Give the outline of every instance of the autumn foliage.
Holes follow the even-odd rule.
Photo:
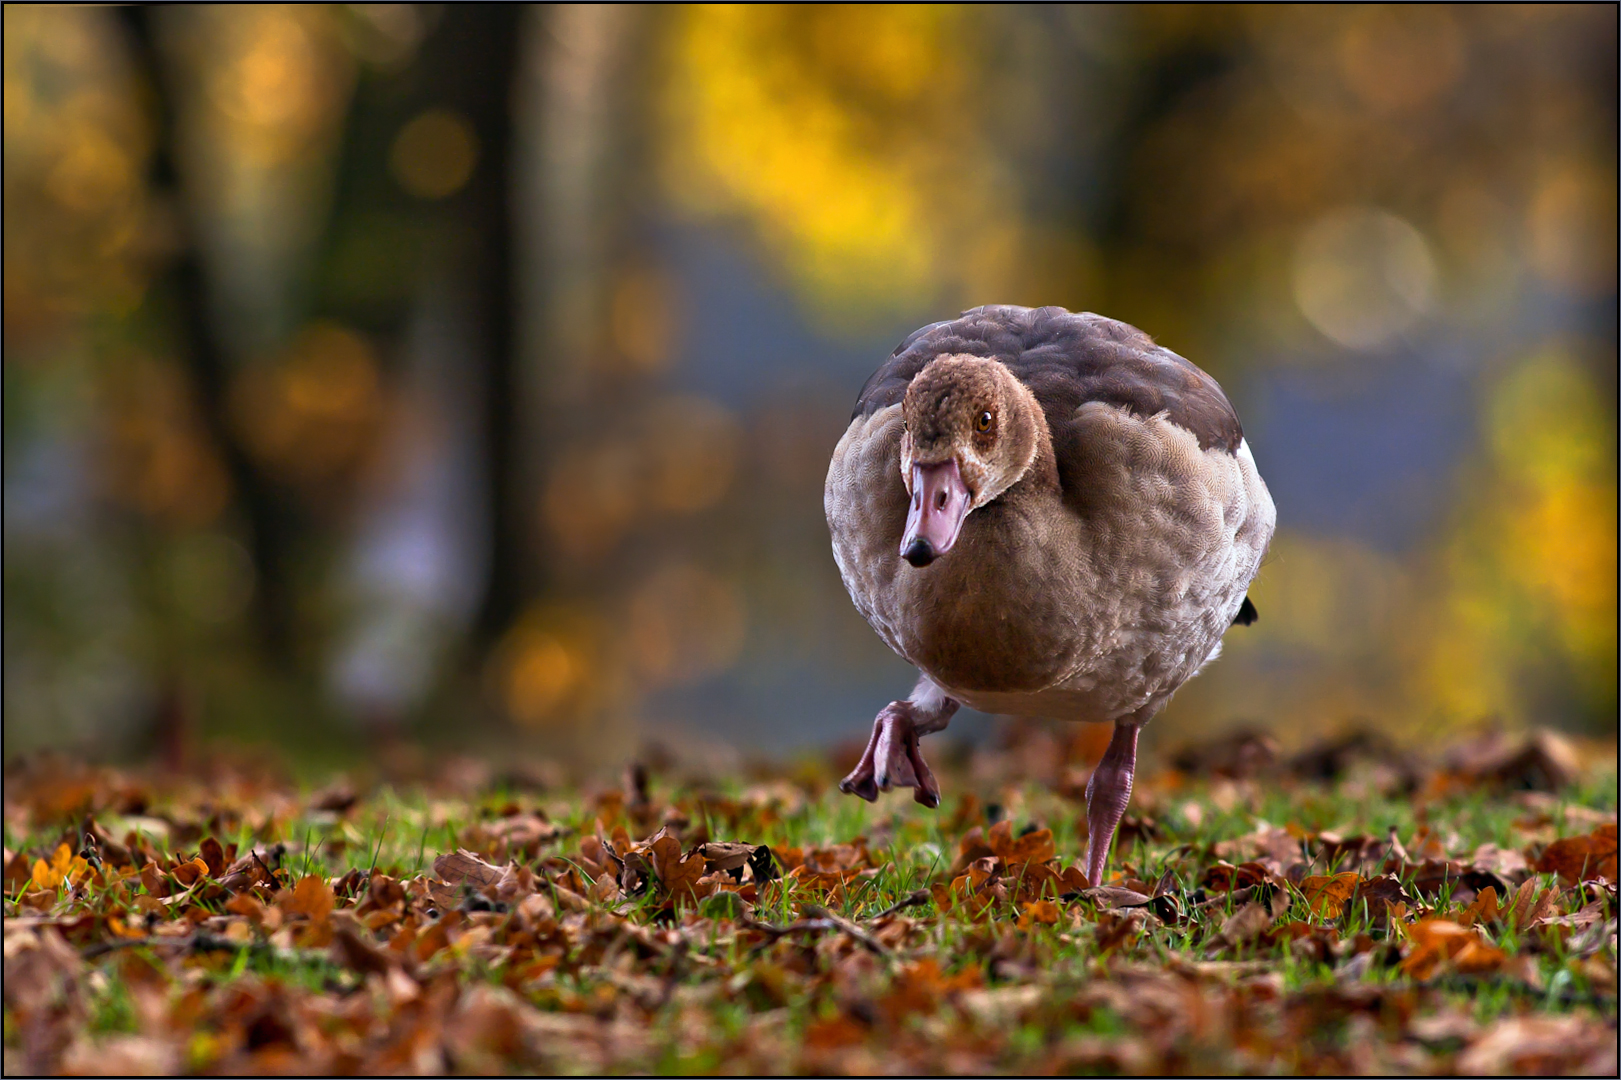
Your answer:
[[[1615,1072],[1616,837],[1614,774],[1557,776],[1554,792],[1455,767],[1366,761],[1313,780],[1309,760],[1230,755],[1215,769],[1194,756],[1141,781],[1110,881],[1090,883],[1078,867],[1085,817],[1059,783],[969,783],[939,812],[840,800],[816,769],[754,784],[668,779],[633,769],[622,785],[577,790],[453,764],[419,784],[300,791],[270,774],[217,764],[193,776],[158,778],[43,761],[8,772],[5,811],[5,1064],[7,1073],[673,1071],[810,1072]],[[1017,746],[983,755],[978,774],[1019,759]]]

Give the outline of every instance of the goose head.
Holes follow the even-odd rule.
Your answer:
[[[945,355],[933,359],[911,380],[902,403],[903,430],[899,464],[909,497],[908,514],[899,554],[914,567],[925,567],[952,548],[968,515],[1001,495],[1028,473],[1047,434],[1045,419],[1033,393],[999,361],[963,355]]]

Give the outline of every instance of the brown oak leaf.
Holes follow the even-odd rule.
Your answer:
[[[705,870],[705,860],[702,854],[695,852],[682,856],[680,841],[665,833],[656,837],[651,846],[653,868],[659,879],[661,887],[670,895],[676,897],[694,897],[698,895],[698,883]]]
[[[453,885],[468,884],[479,890],[495,884],[502,879],[503,869],[492,865],[473,853],[460,848],[457,852],[439,855],[434,862],[434,871],[439,877]]]
[[[1557,873],[1565,880],[1571,883],[1598,879],[1612,882],[1617,880],[1617,823],[1610,822],[1600,826],[1590,835],[1559,839],[1550,844],[1535,861],[1533,868],[1540,873]]]
[[[1499,971],[1507,957],[1503,951],[1481,939],[1474,929],[1449,920],[1427,918],[1408,927],[1407,933],[1411,944],[1407,955],[1401,963],[1400,970],[1410,977],[1422,981],[1432,978],[1448,967],[1466,974],[1484,974]]]
[[[329,884],[322,878],[316,875],[310,875],[301,879],[292,890],[284,890],[277,898],[278,905],[288,914],[302,914],[317,924],[326,921],[335,906],[335,896]]]
[[[1314,915],[1324,918],[1338,918],[1355,895],[1362,878],[1356,873],[1347,872],[1329,876],[1310,876],[1301,881],[1299,887]]]
[[[1056,849],[1051,829],[1038,829],[1017,837],[1012,836],[1011,823],[1005,819],[993,825],[986,839],[993,854],[1010,865],[1025,863],[1044,863],[1056,857]]]
[[[216,838],[210,836],[203,839],[200,844],[199,857],[205,864],[207,874],[211,877],[218,879],[229,864],[225,851]]]

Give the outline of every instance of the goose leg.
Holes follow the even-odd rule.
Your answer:
[[[1087,858],[1088,876],[1093,886],[1101,886],[1114,834],[1129,802],[1133,782],[1139,725],[1134,723],[1117,722],[1110,743],[1087,784],[1088,854]]]
[[[959,705],[925,677],[921,677],[909,700],[891,702],[876,717],[869,742],[857,767],[838,785],[843,793],[856,795],[868,801],[875,801],[879,793],[896,786],[915,788],[914,800],[931,808],[939,805],[940,795],[938,783],[921,753],[919,737],[945,729]]]

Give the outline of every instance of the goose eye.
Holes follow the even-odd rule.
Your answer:
[[[987,411],[980,414],[976,424],[977,430],[982,433],[990,430],[992,423],[992,414]]]

